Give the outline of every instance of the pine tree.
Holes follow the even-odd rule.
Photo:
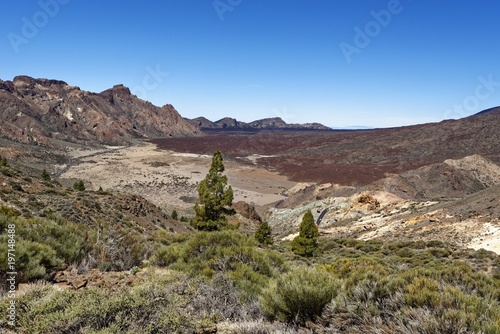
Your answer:
[[[178,220],[178,214],[176,210],[173,210],[171,216],[172,219],[177,220]]]
[[[309,209],[304,215],[301,223],[299,229],[299,234],[292,242],[292,250],[295,254],[306,257],[310,257],[313,256],[318,247],[318,242],[319,232],[314,220],[313,215]]]
[[[6,158],[1,156],[0,157],[0,166],[5,167],[9,167],[9,165]]]
[[[222,153],[220,151],[216,151],[213,156],[210,169],[205,179],[201,181],[198,188],[199,198],[194,208],[196,215],[194,219],[194,226],[199,230],[212,231],[219,230],[227,226],[227,221],[226,216],[234,214],[234,210],[228,208],[232,205],[233,195],[232,187],[227,185],[227,176],[223,175],[224,169]]]
[[[80,191],[85,191],[85,189],[86,189],[83,181],[82,180],[78,180],[80,181],[75,182],[73,186],[74,189]]]
[[[271,228],[267,221],[263,221],[255,233],[255,238],[260,244],[264,244],[271,245],[273,242],[273,238],[272,240],[271,233],[272,233]]]
[[[43,170],[41,174],[42,180],[47,181],[47,182],[51,181],[51,175],[46,171],[48,170],[44,169]]]

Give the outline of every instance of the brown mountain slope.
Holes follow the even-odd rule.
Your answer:
[[[382,179],[367,187],[370,191],[378,190],[390,192],[398,196],[406,199],[421,200],[429,200],[439,198],[462,197],[495,185],[500,185],[500,167],[492,162],[478,155],[474,155],[457,160],[447,160],[442,163],[433,164],[409,171],[399,175],[392,176]]]
[[[0,131],[4,137],[25,142],[39,142],[46,143],[51,139],[58,139],[72,141],[93,141],[106,144],[123,144],[134,138],[142,139],[158,137],[186,136],[195,135],[199,132],[196,128],[184,120],[171,105],[166,105],[160,108],[131,94],[128,88],[120,84],[99,94],[83,91],[62,81],[42,79],[36,79],[25,76],[18,76],[12,81],[0,81]]]
[[[186,224],[172,219],[158,207],[139,195],[116,192],[92,191],[77,191],[70,187],[65,188],[57,181],[42,180],[36,175],[29,175],[23,170],[8,166],[0,166],[0,207],[6,205],[17,211],[25,217],[43,217],[51,213],[55,213],[73,222],[94,226],[105,223],[117,228],[127,226],[148,235],[159,229],[163,229],[181,233],[191,230]]]

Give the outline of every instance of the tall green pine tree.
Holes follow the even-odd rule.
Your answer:
[[[317,240],[319,236],[318,226],[316,225],[311,211],[309,209],[304,215],[301,223],[299,229],[299,235],[293,239],[292,244],[292,250],[295,254],[306,257],[310,257],[314,255],[319,245]]]
[[[261,244],[265,244],[270,245],[274,242],[273,241],[271,234],[272,233],[271,228],[267,221],[263,221],[259,226],[259,227],[255,233],[255,239]]]
[[[233,197],[233,190],[227,183],[227,176],[223,175],[224,169],[222,153],[220,151],[216,151],[213,156],[210,169],[205,179],[201,181],[198,188],[199,198],[194,208],[196,215],[194,219],[194,225],[199,230],[211,231],[220,230],[228,225],[226,217],[228,215],[234,214],[234,210],[228,208],[232,205]]]

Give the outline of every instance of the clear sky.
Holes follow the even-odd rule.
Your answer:
[[[172,103],[183,116],[192,118],[203,115],[214,121],[228,115],[244,121],[280,116],[288,122],[320,122],[331,127],[364,126],[387,127],[421,123],[466,116],[500,104],[500,37],[498,24],[499,0],[467,1],[404,0],[161,0],[156,1],[102,0],[4,0],[0,13],[0,53],[2,60],[0,79],[7,80],[22,74],[38,78],[60,79],[88,91],[99,92],[121,83],[131,88],[132,92],[156,105]]]

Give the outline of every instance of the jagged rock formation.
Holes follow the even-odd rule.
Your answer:
[[[0,130],[3,137],[24,142],[48,143],[50,139],[57,139],[69,141],[91,141],[106,144],[123,144],[135,138],[140,139],[179,136],[193,136],[199,133],[198,129],[187,122],[180,116],[173,106],[168,104],[160,108],[131,94],[129,89],[122,85],[117,85],[98,94],[84,91],[63,81],[43,79],[36,79],[26,76],[16,76],[13,81],[0,81]]]
[[[331,129],[319,123],[294,124],[289,124],[277,116],[276,118],[268,118],[251,122],[249,126],[253,128],[264,129],[299,129],[320,130],[331,130]]]
[[[251,205],[243,201],[239,201],[235,203],[234,203],[232,207],[236,212],[240,214],[245,218],[249,219],[253,221],[257,221],[261,222],[262,220],[259,214],[258,214],[254,205]]]
[[[318,123],[294,124],[289,124],[279,117],[261,119],[248,123],[242,122],[230,117],[226,117],[217,121],[213,122],[204,117],[199,117],[194,119],[187,119],[191,124],[203,130],[212,129],[250,130],[254,130],[269,129],[274,130],[278,129],[299,130],[331,130],[330,128]]]

